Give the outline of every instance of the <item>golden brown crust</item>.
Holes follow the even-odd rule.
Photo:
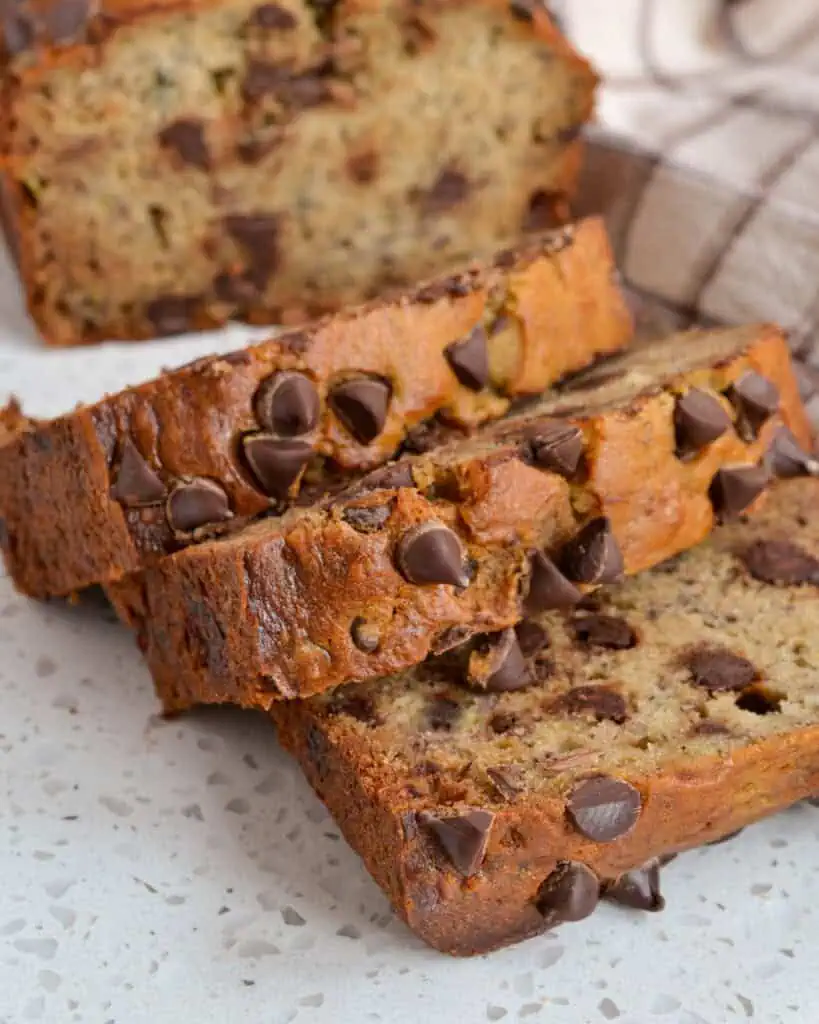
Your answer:
[[[265,521],[224,540],[186,550],[109,587],[122,617],[136,627],[165,707],[178,710],[198,701],[267,706],[279,699],[310,695],[352,680],[383,677],[422,660],[435,648],[444,649],[454,635],[504,629],[519,620],[531,581],[534,552],[542,551],[577,582],[592,584],[616,577],[621,564],[630,575],[701,542],[715,522],[713,482],[726,466],[752,476],[783,420],[804,445],[809,435],[784,338],[775,328],[763,327],[674,338],[616,359],[599,373],[623,378],[543,404],[538,412],[491,427],[476,439],[398,464],[408,467],[399,483],[337,496],[314,509],[295,512],[277,523]],[[779,395],[779,410],[748,436],[739,417],[719,438],[690,457],[680,457],[674,430],[675,397],[695,386],[725,396],[747,373],[763,373]],[[586,461],[563,474],[531,454],[557,422],[584,439]],[[420,524],[436,529],[445,553],[416,557],[422,575],[407,568],[406,551]],[[377,640],[362,645],[355,637],[363,622]],[[589,530],[595,531],[592,556],[583,555]],[[687,362],[687,369],[675,375],[668,367]]]
[[[623,347],[631,335],[630,317],[614,280],[611,256],[602,223],[590,220],[542,237],[492,264],[462,275],[434,281],[395,300],[375,303],[237,353],[209,358],[51,421],[41,423],[5,447],[0,458],[0,512],[11,541],[5,558],[18,587],[33,596],[62,594],[130,572],[200,536],[182,539],[173,536],[160,499],[124,505],[116,490],[126,445],[133,445],[147,472],[155,474],[168,493],[182,480],[204,478],[221,486],[236,522],[294,501],[303,485],[373,468],[394,456],[409,433],[426,422],[442,420],[467,428],[504,414],[513,399],[536,393],[597,358]],[[306,480],[297,478],[284,495],[265,493],[239,452],[244,436],[266,432],[259,418],[258,397],[279,371],[304,374],[306,390],[319,397],[319,423],[300,438],[307,444]],[[391,393],[380,433],[368,443],[357,440],[334,411],[332,396],[340,382],[360,376],[387,382]],[[489,368],[485,387],[458,380],[446,349],[468,337],[477,327],[485,332],[478,341],[488,352]]]

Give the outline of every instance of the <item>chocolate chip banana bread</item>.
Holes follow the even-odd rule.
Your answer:
[[[580,161],[579,129],[591,114],[596,76],[556,30],[540,0],[41,0],[5,0],[0,8],[0,68],[5,106],[0,116],[0,210],[35,319],[47,341],[56,345],[173,333],[241,318],[256,323],[292,323],[458,266],[515,241],[524,230],[548,228],[564,219]]]
[[[597,592],[573,609],[543,614],[406,673],[302,701],[280,702],[270,709],[284,745],[296,754],[317,792],[409,926],[435,948],[462,955],[484,952],[591,914],[601,896],[644,910],[661,909],[657,865],[675,851],[718,839],[819,789],[819,633],[816,628],[819,578],[819,481],[800,479],[780,482],[757,518],[719,528],[705,544],[637,577]]]
[[[631,319],[617,285],[606,234],[600,220],[589,220],[536,238],[462,274],[431,281],[387,302],[375,302],[237,353],[205,359],[47,423],[26,422],[14,411],[15,440],[0,447],[0,515],[7,527],[6,561],[18,587],[33,596],[59,595],[117,577],[180,547],[215,535],[255,515],[281,510],[354,472],[372,469],[406,448],[431,442],[444,427],[465,430],[506,413],[512,400],[538,393],[564,376],[625,345],[631,336]]]
[[[588,372],[562,395],[542,401],[533,410],[484,429],[476,437],[393,463],[311,508],[293,509],[279,520],[267,519],[231,536],[181,551],[108,588],[121,616],[135,626],[165,707],[175,711],[198,701],[267,706],[279,699],[306,696],[346,682],[387,676],[457,644],[473,634],[513,626],[527,611],[574,605],[585,588],[643,570],[702,540],[718,518],[732,518],[750,509],[769,483],[770,469],[762,462],[775,436],[786,426],[797,452],[810,439],[784,337],[774,328],[762,326],[684,335],[622,355]]]

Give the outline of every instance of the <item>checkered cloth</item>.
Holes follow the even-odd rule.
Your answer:
[[[814,344],[819,318],[819,0],[551,0],[550,6],[578,46],[601,68],[605,82],[582,192],[580,213],[601,209],[607,214],[624,276],[640,295],[660,297],[679,322],[734,322],[758,319],[778,321],[790,330],[796,352],[819,369],[819,345]],[[806,389],[819,382],[808,370],[803,377]]]

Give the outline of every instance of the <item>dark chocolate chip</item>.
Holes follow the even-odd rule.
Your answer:
[[[530,614],[548,610],[573,607],[581,600],[583,595],[573,583],[569,581],[545,553],[538,551],[531,558],[530,567],[529,588],[525,603],[526,611]]]
[[[289,31],[297,27],[297,20],[291,12],[275,3],[264,3],[255,9],[248,20],[249,25],[265,29],[281,31]]]
[[[723,723],[709,719],[703,719],[692,729],[692,734],[700,736],[717,735],[726,735],[730,734],[730,730]]]
[[[486,638],[470,654],[466,675],[466,682],[475,688],[490,692],[506,692],[520,689],[532,683],[532,677],[522,652],[514,629],[510,628]]]
[[[433,834],[454,868],[462,875],[466,877],[472,876],[480,870],[484,857],[494,819],[494,813],[482,810],[472,810],[453,817],[443,818],[425,810],[418,814],[418,823]]]
[[[258,214],[254,215],[229,215],[224,218],[225,229],[244,253],[248,262],[247,278],[260,290],[264,290],[278,267],[280,258],[279,247],[280,220],[276,215]]]
[[[347,172],[350,178],[358,184],[368,184],[375,180],[378,174],[379,164],[379,154],[372,149],[355,154],[347,159],[346,166]]]
[[[357,492],[365,492],[382,489],[396,489],[414,487],[414,480],[410,463],[405,461],[383,467],[365,476],[356,489]]]
[[[191,533],[203,527],[223,522],[231,518],[232,514],[225,491],[216,482],[203,478],[177,484],[169,496],[167,504],[167,515],[169,523],[173,530],[183,534]]]
[[[206,171],[211,165],[211,158],[206,139],[204,123],[200,120],[191,118],[183,118],[173,122],[159,132],[158,137],[161,146],[174,151],[183,163]]]
[[[242,448],[243,454],[256,480],[265,494],[270,497],[282,499],[288,496],[290,489],[312,456],[314,451],[312,445],[307,442],[298,440],[284,440],[264,434],[246,435],[242,440]]]
[[[756,679],[757,672],[753,664],[745,658],[728,651],[714,648],[697,650],[690,654],[687,660],[687,666],[691,673],[691,681],[696,685],[704,688],[713,693],[742,690]]]
[[[603,516],[589,522],[565,548],[562,555],[562,567],[565,574],[571,581],[592,584],[617,582],[622,579],[624,572],[623,556],[612,531],[610,521]]]
[[[465,339],[451,344],[445,348],[444,353],[458,381],[464,386],[474,391],[481,391],[489,381],[489,363],[486,332],[482,326],[477,326]]]
[[[577,831],[587,838],[596,842],[610,842],[625,835],[633,829],[639,817],[642,802],[639,790],[625,781],[605,776],[597,776],[579,782],[572,791],[567,804],[567,815]]]
[[[707,843],[707,846],[720,845],[737,837],[744,831],[744,827],[741,827]]]
[[[712,481],[709,493],[716,514],[723,520],[733,519],[742,514],[763,492],[771,481],[770,473],[764,465],[740,465],[724,467],[717,471]]]
[[[777,430],[767,454],[767,460],[773,473],[779,478],[791,478],[805,475],[819,476],[819,461],[803,449],[789,428],[782,426]]]
[[[347,507],[342,514],[342,519],[358,532],[366,534],[377,532],[386,524],[392,512],[392,504],[379,504],[381,505],[357,506]]]
[[[579,862],[563,861],[556,868],[544,881],[539,888],[535,903],[537,909],[544,919],[547,929],[563,923],[579,921],[589,916],[595,909],[599,900],[600,886],[597,876],[585,865]]]
[[[665,901],[660,890],[660,859],[652,859],[639,868],[626,872],[613,881],[605,883],[602,895],[608,900],[630,908],[650,912],[657,912],[664,909]]]
[[[556,473],[570,480],[577,472],[584,449],[583,435],[579,428],[568,424],[555,424],[545,428],[529,439],[528,444],[532,462],[539,467]]]
[[[463,625],[457,625],[443,630],[435,639],[432,645],[431,650],[432,654],[439,655],[463,644],[475,634],[475,628]]]
[[[529,657],[549,646],[550,642],[548,632],[536,622],[529,620],[523,620],[515,628],[518,643],[524,656]]]
[[[447,168],[442,171],[429,189],[424,191],[416,190],[412,193],[412,198],[418,201],[425,216],[429,216],[442,213],[458,205],[467,199],[471,190],[471,184],[464,174],[453,168]]]
[[[282,437],[297,437],[311,432],[317,425],[320,413],[320,399],[314,383],[304,374],[291,371],[279,371],[262,382],[254,399],[254,406],[258,419],[264,428]]]
[[[166,488],[161,479],[138,450],[130,438],[126,438],[122,445],[117,473],[110,492],[112,498],[127,507],[139,507],[153,505],[164,500],[167,493]]]
[[[167,295],[158,297],[147,304],[145,308],[145,313],[158,335],[180,334],[188,330],[192,325],[193,319],[201,304],[201,299],[197,296],[179,296]]]
[[[592,685],[574,687],[561,696],[555,703],[555,709],[564,710],[569,714],[582,715],[592,715],[598,721],[609,720],[621,725],[628,719],[628,712],[625,700],[619,693],[605,686]]]
[[[759,429],[766,420],[776,412],[779,406],[779,392],[775,385],[765,377],[753,371],[747,371],[727,389],[726,395],[737,410],[738,416],[737,429],[748,439],[755,437]]]
[[[803,549],[788,541],[774,540],[756,540],[739,556],[749,572],[755,579],[768,583],[790,586],[806,583],[819,585],[819,561]]]
[[[437,695],[431,699],[426,711],[426,719],[429,727],[435,731],[451,731],[461,713],[461,704],[445,696]]]
[[[11,57],[36,46],[38,35],[44,44],[60,44],[76,40],[97,10],[97,5],[88,0],[58,0],[32,5],[26,11],[23,5],[13,1],[0,5],[0,53],[4,49]]]
[[[273,64],[257,59],[251,59],[248,63],[247,71],[241,86],[242,96],[249,104],[266,96],[272,96],[284,106],[297,109],[306,109],[320,105],[329,101],[331,97],[328,81],[322,77],[320,69],[295,74],[285,65]]]
[[[522,228],[524,232],[537,232],[553,228],[557,225],[559,220],[558,213],[558,204],[559,196],[553,192],[545,190],[537,190],[530,197]]]
[[[426,522],[410,528],[397,543],[396,560],[400,572],[412,584],[449,584],[464,588],[471,582],[464,566],[464,554],[460,541],[454,532],[440,523]]]
[[[507,802],[513,802],[520,792],[522,788],[520,782],[514,773],[514,769],[508,767],[496,768],[491,767],[486,769],[486,774],[490,781],[493,787],[502,799]]]
[[[677,448],[684,452],[703,448],[722,436],[732,425],[731,418],[716,396],[697,388],[691,388],[686,394],[677,400],[674,412]]]
[[[371,653],[378,649],[380,641],[380,633],[377,627],[373,624],[367,622],[363,617],[356,617],[353,621],[350,628],[351,637],[356,647],[365,653]]]
[[[331,405],[341,422],[360,443],[369,444],[382,432],[385,423],[391,394],[390,386],[384,381],[372,378],[360,378],[341,383],[332,390],[329,397]]]
[[[346,693],[346,687],[333,694],[327,705],[327,712],[334,715],[343,714],[369,725],[375,725],[378,721],[374,701],[369,697],[362,694],[352,693]]]
[[[580,617],[571,624],[577,638],[583,644],[615,650],[623,650],[635,647],[637,643],[637,637],[627,621],[619,617],[603,614],[596,614]]]
[[[500,711],[493,714],[488,723],[489,730],[498,735],[503,735],[513,730],[518,724],[518,718],[513,714],[509,712]]]

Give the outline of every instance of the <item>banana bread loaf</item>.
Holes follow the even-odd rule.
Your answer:
[[[579,168],[581,127],[591,114],[596,75],[559,34],[538,0],[85,0],[5,0],[0,7],[0,210],[35,319],[47,341],[56,345],[173,333],[239,318],[258,323],[292,323],[458,266],[514,242],[524,230],[549,227],[564,220]]]
[[[587,372],[562,396],[542,401],[532,411],[485,428],[474,438],[394,463],[313,507],[293,509],[282,518],[255,523],[237,534],[184,550],[108,587],[121,616],[135,626],[166,709],[177,710],[199,701],[265,706],[278,699],[306,696],[346,682],[390,675],[477,633],[511,627],[528,609],[570,606],[582,597],[580,589],[643,570],[704,539],[717,517],[730,518],[750,509],[770,479],[762,460],[784,423],[802,446],[810,439],[784,338],[777,329],[763,326],[677,336],[624,354]]]
[[[506,413],[513,399],[538,393],[562,377],[625,345],[631,336],[631,320],[617,284],[605,231],[600,220],[589,220],[535,239],[461,275],[434,280],[388,302],[376,302],[234,354],[209,358],[46,423],[23,422],[16,407],[6,418],[19,435],[0,449],[0,519],[5,519],[7,563],[18,587],[33,596],[60,595],[134,570],[149,561],[268,511],[282,511],[288,504],[355,471],[369,470],[395,456],[403,444],[432,440],[444,425],[466,429]]]
[[[284,745],[296,754],[310,781],[401,916],[425,940],[444,952],[463,955],[484,952],[590,914],[601,895],[644,911],[662,908],[656,872],[661,860],[678,850],[718,839],[819,789],[819,632],[816,628],[819,575],[819,481],[799,479],[780,482],[757,518],[720,528],[701,546],[618,586],[602,589],[572,612],[543,614],[467,650],[386,680],[354,685],[309,700],[281,702],[270,709]]]

